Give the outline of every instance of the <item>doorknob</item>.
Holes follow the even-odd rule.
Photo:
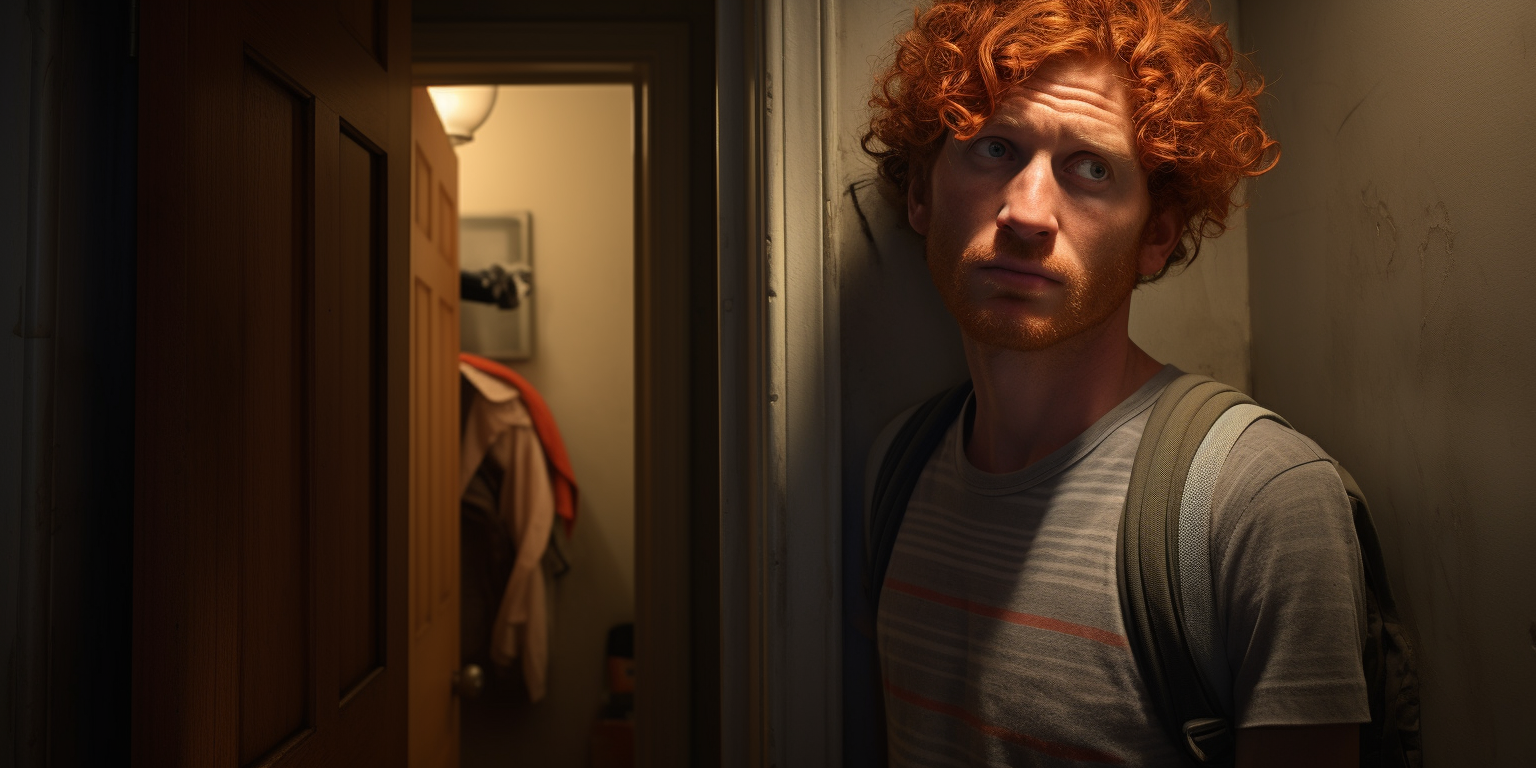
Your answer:
[[[462,669],[454,672],[452,680],[454,691],[464,698],[476,698],[483,690],[485,686],[485,675],[482,668],[476,664],[471,663],[465,665]]]

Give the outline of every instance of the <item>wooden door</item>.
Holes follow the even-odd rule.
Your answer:
[[[452,678],[459,665],[459,392],[457,355],[459,351],[458,192],[457,158],[424,87],[412,92],[410,362],[410,439],[409,692],[409,768],[457,768],[459,747],[459,709]]]
[[[140,94],[134,547],[133,762],[145,768],[271,766],[404,766],[407,685],[406,530],[410,115],[409,3],[404,0],[147,0],[140,5]]]

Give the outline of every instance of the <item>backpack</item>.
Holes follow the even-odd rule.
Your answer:
[[[1198,765],[1232,765],[1236,729],[1231,725],[1230,674],[1215,636],[1209,545],[1211,494],[1225,458],[1241,433],[1255,421],[1267,418],[1291,426],[1238,391],[1201,375],[1187,374],[1168,385],[1153,408],[1137,450],[1117,543],[1119,591],[1129,644],[1167,734]],[[1377,535],[1362,493],[1349,473],[1333,461],[1350,500],[1365,576],[1367,634],[1362,661],[1369,694],[1371,722],[1360,725],[1360,766],[1418,768],[1422,765],[1417,682],[1411,650],[1391,593]],[[921,472],[972,392],[969,380],[925,401],[902,425],[881,462],[873,488],[866,544],[865,589],[871,611],[878,611],[879,596],[903,516]]]

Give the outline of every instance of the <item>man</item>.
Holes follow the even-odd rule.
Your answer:
[[[1237,182],[1272,168],[1279,151],[1260,125],[1254,103],[1263,83],[1237,70],[1224,31],[1180,2],[1149,0],[1005,0],[998,2],[941,2],[917,15],[877,88],[866,148],[906,202],[909,224],[926,240],[926,261],[941,298],[960,325],[975,394],[925,467],[906,511],[881,592],[876,625],[890,763],[894,765],[1184,765],[1187,761],[1159,724],[1126,638],[1116,579],[1116,536],[1137,444],[1157,395],[1180,371],[1155,361],[1128,339],[1131,291],[1197,255],[1201,238],[1222,232]],[[1341,479],[1315,443],[1274,422],[1260,421],[1239,438],[1214,489],[1211,543],[1218,621],[1231,670],[1238,767],[1354,765],[1358,724],[1370,720],[1360,659],[1363,616],[1361,567]],[[876,444],[871,465],[877,466],[903,417]]]

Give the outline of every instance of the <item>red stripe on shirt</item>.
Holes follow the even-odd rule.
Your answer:
[[[885,587],[917,597],[921,599],[1014,624],[1080,637],[1116,647],[1129,647],[1126,637],[1097,628],[1064,621],[1048,617],[1017,612],[975,602],[888,577],[885,582]]]
[[[958,719],[985,735],[1030,749],[1049,756],[1058,758],[1118,765],[1125,762],[1119,757],[1087,748],[1051,742],[987,723],[976,715],[957,705],[948,704],[924,697],[914,692],[887,684],[886,689],[896,698],[922,708]]]

